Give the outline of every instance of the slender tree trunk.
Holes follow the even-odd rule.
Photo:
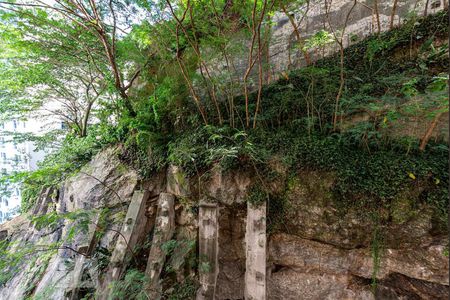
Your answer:
[[[263,82],[263,77],[262,58],[263,52],[262,54],[263,48],[261,38],[261,28],[267,8],[267,0],[264,0],[261,15],[258,22],[257,31],[258,54],[258,91],[257,96],[255,114],[254,112],[253,128],[256,128],[257,120],[258,113],[259,113],[261,98]],[[273,8],[275,1],[274,2],[273,0],[272,5],[269,9],[269,10]],[[268,43],[267,46],[268,48]]]
[[[305,50],[303,50],[303,44],[301,40],[300,32],[298,26],[295,21],[293,17],[290,15],[285,6],[283,3],[281,7],[283,11],[288,18],[294,30],[300,50],[303,54],[307,65],[310,65],[311,61],[310,57],[307,51]]]
[[[339,107],[339,103],[343,90],[345,81],[344,66],[344,48],[342,43],[339,43],[340,51],[340,84],[337,96],[336,97],[334,112],[333,119],[333,130],[335,131],[337,127],[338,111]]]
[[[201,54],[198,41],[196,35],[194,22],[194,18],[192,12],[192,7],[190,4],[190,0],[187,1],[187,6],[181,18],[182,19],[178,18],[174,10],[172,5],[169,0],[165,0],[168,5],[171,13],[177,23],[177,38],[179,38],[179,29],[181,29],[184,34],[187,41],[191,46],[200,63],[201,76],[205,82],[206,87],[216,109],[217,114],[219,119],[219,123],[222,124],[223,122],[220,109],[219,104],[217,100],[215,91],[216,89],[214,81],[213,81],[206,63],[204,61]],[[194,32],[192,40],[183,23],[185,19],[187,12],[189,12],[190,18],[190,23],[191,27]],[[209,80],[209,82],[212,86],[212,92],[209,87],[208,81],[204,75],[202,68],[203,68]],[[183,76],[188,76],[184,69],[182,72],[184,72]],[[193,95],[194,98],[197,98],[197,102],[199,103],[199,98]],[[177,57],[180,59],[182,57]]]
[[[180,56],[179,39],[179,25],[178,27],[177,25],[175,34],[176,36],[176,59],[182,74],[188,86],[188,88],[200,113],[205,124],[206,125],[208,125],[207,117],[205,112],[204,111],[199,98],[197,95],[193,86],[184,67],[183,63]]]
[[[423,16],[427,16],[428,14],[429,0],[427,0],[425,4],[425,6]]]
[[[378,0],[374,0],[374,11],[376,16],[377,26],[377,34],[380,34],[381,30],[381,26],[379,13],[378,6]]]
[[[426,146],[428,143],[433,133],[433,132],[437,125],[439,121],[439,120],[443,114],[444,113],[438,113],[434,118],[423,137],[422,137],[419,149],[422,151],[424,151]]]
[[[254,64],[253,59],[253,48],[255,43],[257,31],[256,28],[256,16],[257,0],[254,0],[254,3],[252,11],[252,24],[251,28],[252,32],[252,36],[248,57],[248,63],[246,71],[243,78],[244,90],[245,103],[246,117],[246,125],[247,129],[250,125],[249,106],[249,93],[247,83],[248,77],[252,69]]]
[[[394,0],[391,14],[390,19],[390,27],[388,28],[393,29],[394,25],[394,20],[396,12],[398,0]]]
[[[193,87],[193,86],[188,77],[186,70],[185,70],[180,58],[176,58],[183,76],[187,84],[193,98],[205,124],[206,125],[208,125],[208,123],[206,115],[202,107],[200,100]]]
[[[262,57],[262,55],[261,34],[260,29],[258,29],[258,80],[258,88],[257,97],[256,108],[254,116],[253,124],[253,128],[256,128],[257,118],[259,110],[261,97],[263,81]]]
[[[85,137],[87,134],[88,121],[89,119],[90,114],[94,101],[89,101],[85,111],[85,113],[83,117],[81,129],[81,137]]]
[[[337,130],[337,115],[339,107],[339,102],[342,95],[345,82],[344,61],[344,47],[343,40],[350,16],[353,10],[357,4],[357,0],[354,0],[352,5],[346,16],[342,32],[338,38],[336,32],[333,28],[330,20],[328,8],[329,7],[327,1],[325,0],[325,10],[326,17],[328,21],[329,26],[333,34],[335,40],[339,47],[340,57],[340,84],[338,92],[336,97],[333,118],[332,122],[333,124],[333,131]]]
[[[197,36],[195,28],[194,19],[192,8],[189,0],[187,3],[189,11],[191,28],[193,31],[193,42],[191,42],[189,36],[181,22],[180,25],[186,36],[186,38],[191,44],[200,62],[200,68],[201,74],[205,82],[207,90],[214,105],[215,106],[219,121],[219,124],[222,125],[223,121],[220,109],[219,103],[216,96],[216,86],[211,76],[207,65],[202,58],[200,47]],[[208,78],[207,80],[203,74],[202,65]],[[211,92],[208,84],[208,79],[212,87]]]

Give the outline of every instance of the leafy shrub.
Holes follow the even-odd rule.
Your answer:
[[[195,174],[199,171],[213,164],[219,164],[226,170],[239,165],[241,166],[246,163],[261,161],[261,158],[257,152],[255,146],[250,141],[247,134],[241,131],[227,127],[204,126],[192,132],[185,132],[169,143],[168,148],[168,160],[169,162],[182,167],[186,174],[191,175]]]
[[[167,299],[172,300],[182,300],[195,299],[195,297],[198,287],[198,282],[193,279],[189,277],[182,282],[178,283],[177,283],[173,286],[173,290],[167,295]]]
[[[123,279],[112,283],[111,286],[111,292],[109,300],[119,300],[123,299],[138,300],[147,300],[148,298],[143,288],[147,280],[145,274],[135,269],[132,269],[127,271]]]

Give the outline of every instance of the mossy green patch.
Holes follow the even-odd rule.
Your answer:
[[[417,193],[414,192],[414,190],[409,190],[399,194],[391,203],[390,208],[390,214],[392,217],[392,221],[396,224],[402,224],[406,222],[415,216],[418,212],[417,205],[419,201]]]

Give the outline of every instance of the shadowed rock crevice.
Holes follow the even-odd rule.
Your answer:
[[[425,281],[412,278],[399,273],[392,273],[384,279],[379,281],[374,285],[372,279],[355,276],[354,275],[351,281],[351,285],[359,286],[361,288],[370,288],[375,289],[375,297],[378,299],[412,299],[416,300],[423,299],[448,299],[449,295],[449,286]]]

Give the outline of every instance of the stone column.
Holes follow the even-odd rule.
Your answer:
[[[175,227],[175,221],[174,202],[175,198],[172,194],[166,193],[160,193],[158,201],[158,205],[153,238],[145,274],[148,278],[148,282],[145,288],[150,299],[159,299],[161,294],[161,288],[159,282],[161,272],[166,259],[166,255],[162,249],[162,245],[171,239],[174,233]]]
[[[149,192],[145,191],[134,191],[131,202],[128,207],[127,213],[121,230],[119,235],[107,269],[101,289],[99,299],[107,299],[110,292],[108,287],[111,282],[119,280],[126,267],[126,257],[132,257],[131,251],[135,247],[140,236],[144,234],[146,222],[145,212],[146,208],[146,202],[149,197]]]
[[[247,209],[246,234],[245,236],[246,248],[246,262],[245,285],[245,300],[262,300],[266,299],[266,219],[266,201],[264,203],[256,206],[248,202]]]
[[[201,203],[199,211],[199,278],[201,286],[197,293],[196,299],[199,300],[205,299],[210,300],[215,298],[215,294],[218,271],[218,209],[217,204],[211,203]]]

